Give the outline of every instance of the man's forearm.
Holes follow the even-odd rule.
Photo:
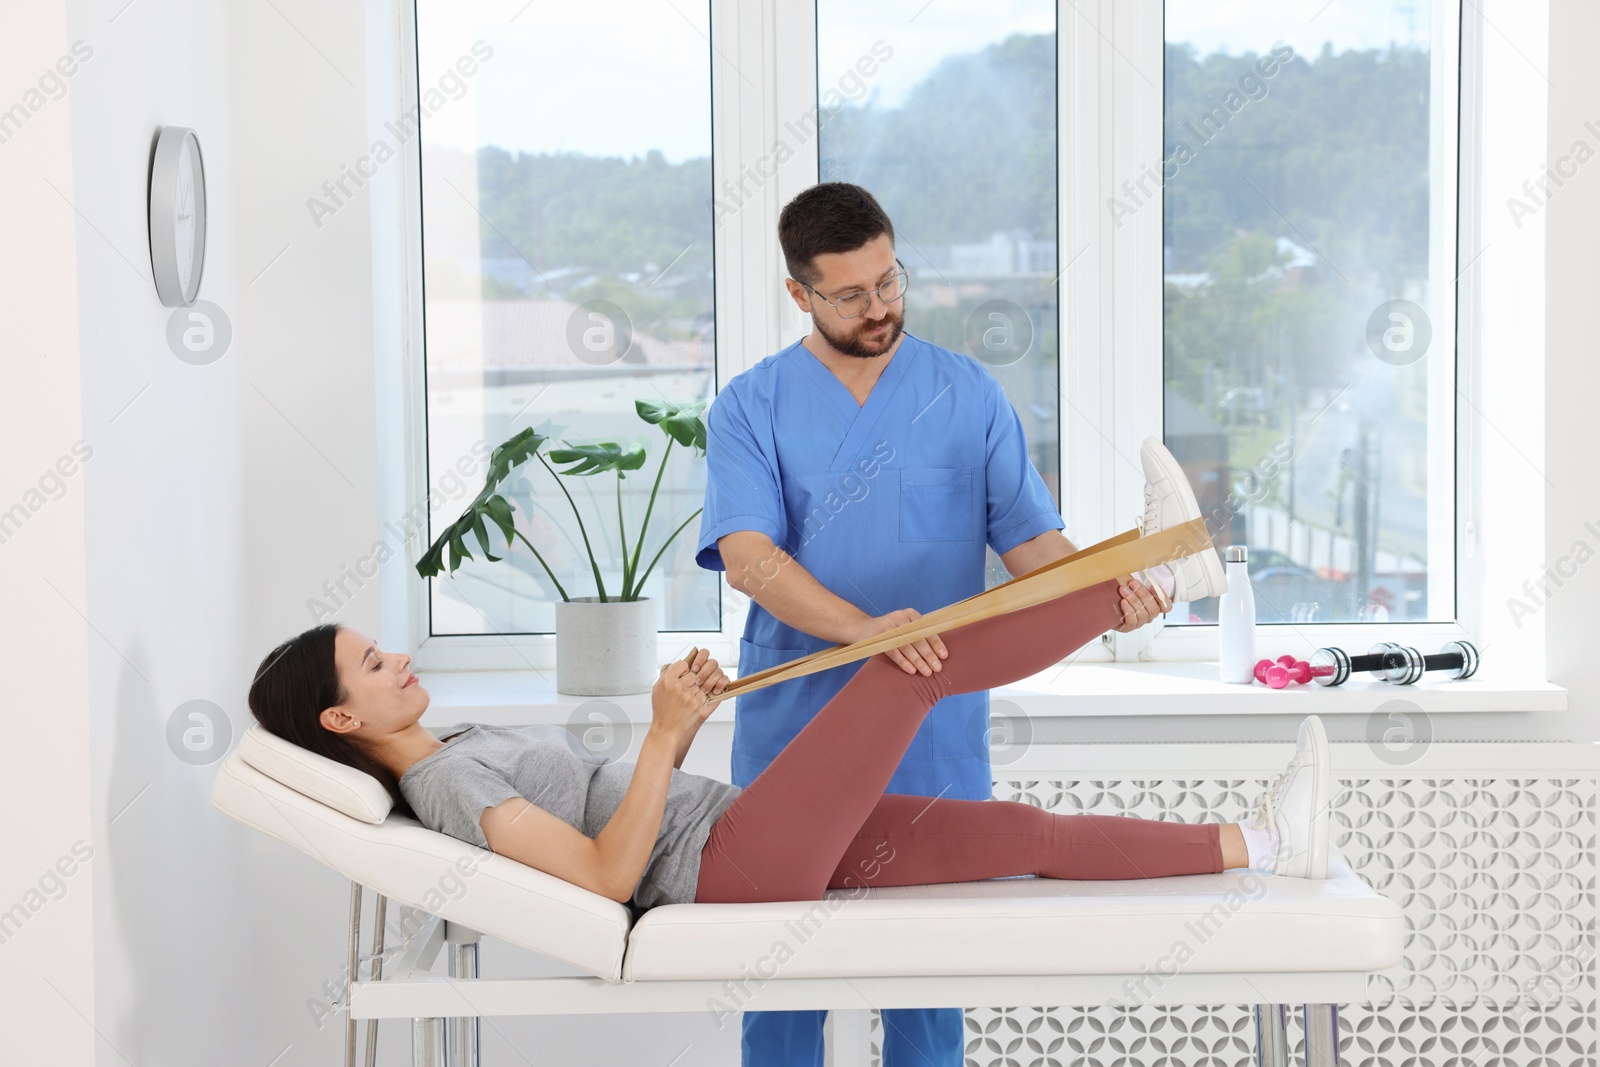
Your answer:
[[[1013,577],[1022,575],[1075,553],[1077,549],[1060,530],[1049,530],[1015,547],[1000,557],[1003,564]]]
[[[860,627],[871,616],[826,588],[790,555],[774,545],[756,558],[729,564],[729,582],[781,622],[797,630],[834,643],[843,644],[855,640]]]

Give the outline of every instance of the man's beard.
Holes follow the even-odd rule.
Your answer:
[[[903,332],[904,312],[891,311],[880,323],[858,327],[851,332],[836,337],[818,321],[817,329],[835,350],[845,355],[861,358],[872,358],[884,355],[895,343]],[[869,338],[864,331],[887,322],[888,328],[880,339]]]

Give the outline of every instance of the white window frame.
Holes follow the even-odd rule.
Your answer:
[[[1081,547],[1128,528],[1142,509],[1142,482],[1136,467],[1140,439],[1162,433],[1161,210],[1144,210],[1118,231],[1104,205],[1123,180],[1162,156],[1163,0],[1058,0],[1058,228],[1062,403],[1060,481],[1066,532]],[[783,204],[817,179],[816,139],[798,147],[783,124],[813,107],[818,92],[813,6],[784,0],[712,0],[713,185],[753,172],[764,176],[738,210],[715,228],[718,387],[805,331],[806,321],[785,292],[776,218]],[[1433,652],[1441,642],[1481,631],[1485,599],[1483,556],[1460,548],[1482,522],[1482,500],[1493,497],[1476,463],[1475,423],[1457,414],[1454,454],[1429,464],[1430,495],[1455,465],[1457,515],[1448,535],[1430,542],[1430,560],[1453,557],[1457,623],[1309,624],[1264,629],[1273,655],[1331,644],[1361,652],[1380,635]],[[421,261],[420,145],[414,140],[403,147],[402,232],[405,506],[425,505],[427,468]],[[406,626],[419,670],[554,670],[554,635],[430,635],[428,586],[407,560],[404,577]],[[1465,4],[1459,84],[1435,63],[1434,100],[1460,101],[1460,117],[1433,123],[1429,159],[1456,159],[1457,130],[1462,131],[1459,188],[1459,246],[1478,249],[1477,230],[1479,8]],[[1163,627],[1158,623],[1131,634],[1113,633],[1075,657],[1078,661],[1215,660],[1216,626]],[[1474,339],[1479,295],[1471,272],[1461,276],[1456,324],[1435,322],[1434,345],[1457,344],[1461,392],[1478,404],[1481,360]],[[722,631],[663,633],[657,649],[663,662],[696,643],[734,665],[748,600],[722,582]],[[399,0],[401,98],[414,105],[417,82],[414,5]],[[1433,374],[1428,417],[1460,407],[1453,377]],[[1454,241],[1439,236],[1429,253],[1434,279],[1456,273]],[[1435,47],[1444,23],[1454,48],[1456,4],[1435,3]],[[784,137],[799,150],[773,172],[772,149]],[[1457,197],[1436,188],[1434,210]]]

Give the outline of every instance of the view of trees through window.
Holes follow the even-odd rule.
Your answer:
[[[1391,44],[1300,52],[1271,34],[1276,8],[1261,2],[1258,47],[1204,50],[1184,38],[1188,28],[1208,21],[1209,5],[1179,0],[1167,6],[1163,180],[1124,190],[1111,208],[1124,218],[1164,200],[1164,285],[1165,439],[1198,491],[1216,545],[1247,544],[1259,618],[1270,623],[1428,619],[1429,449],[1451,448],[1451,427],[1428,427],[1428,375],[1455,354],[1433,340],[1433,322],[1454,312],[1452,277],[1430,277],[1430,225],[1452,228],[1455,220],[1430,218],[1430,61],[1425,3],[1378,4],[1363,14],[1365,35]],[[1214,621],[1214,599],[1178,609],[1171,621]]]

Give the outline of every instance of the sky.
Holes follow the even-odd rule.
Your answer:
[[[1166,27],[1168,39],[1194,42],[1203,56],[1219,50],[1234,53],[1245,50],[1264,51],[1281,39],[1293,47],[1298,55],[1315,56],[1327,41],[1337,50],[1387,47],[1392,42],[1402,45],[1427,46],[1431,5],[1427,0],[1286,0],[1277,4],[1263,0],[1176,0],[1166,5]]]
[[[418,0],[419,82],[424,91],[444,81],[448,102],[422,124],[425,140],[465,149],[489,143],[515,151],[634,156],[656,149],[672,162],[710,154],[709,3],[701,0],[585,0],[580,4],[517,0],[462,4],[455,0]],[[1014,33],[1048,33],[1056,27],[1056,0],[818,0],[818,86],[827,89],[879,40],[894,50],[869,82],[872,102],[892,108],[945,57],[981,49]],[[1315,56],[1328,41],[1336,50],[1427,43],[1430,0],[1168,0],[1166,14],[1167,39],[1193,42],[1201,52],[1265,51],[1282,39],[1303,56]],[[479,40],[494,54],[453,86],[455,65]],[[754,76],[733,69],[723,48],[718,77]]]

